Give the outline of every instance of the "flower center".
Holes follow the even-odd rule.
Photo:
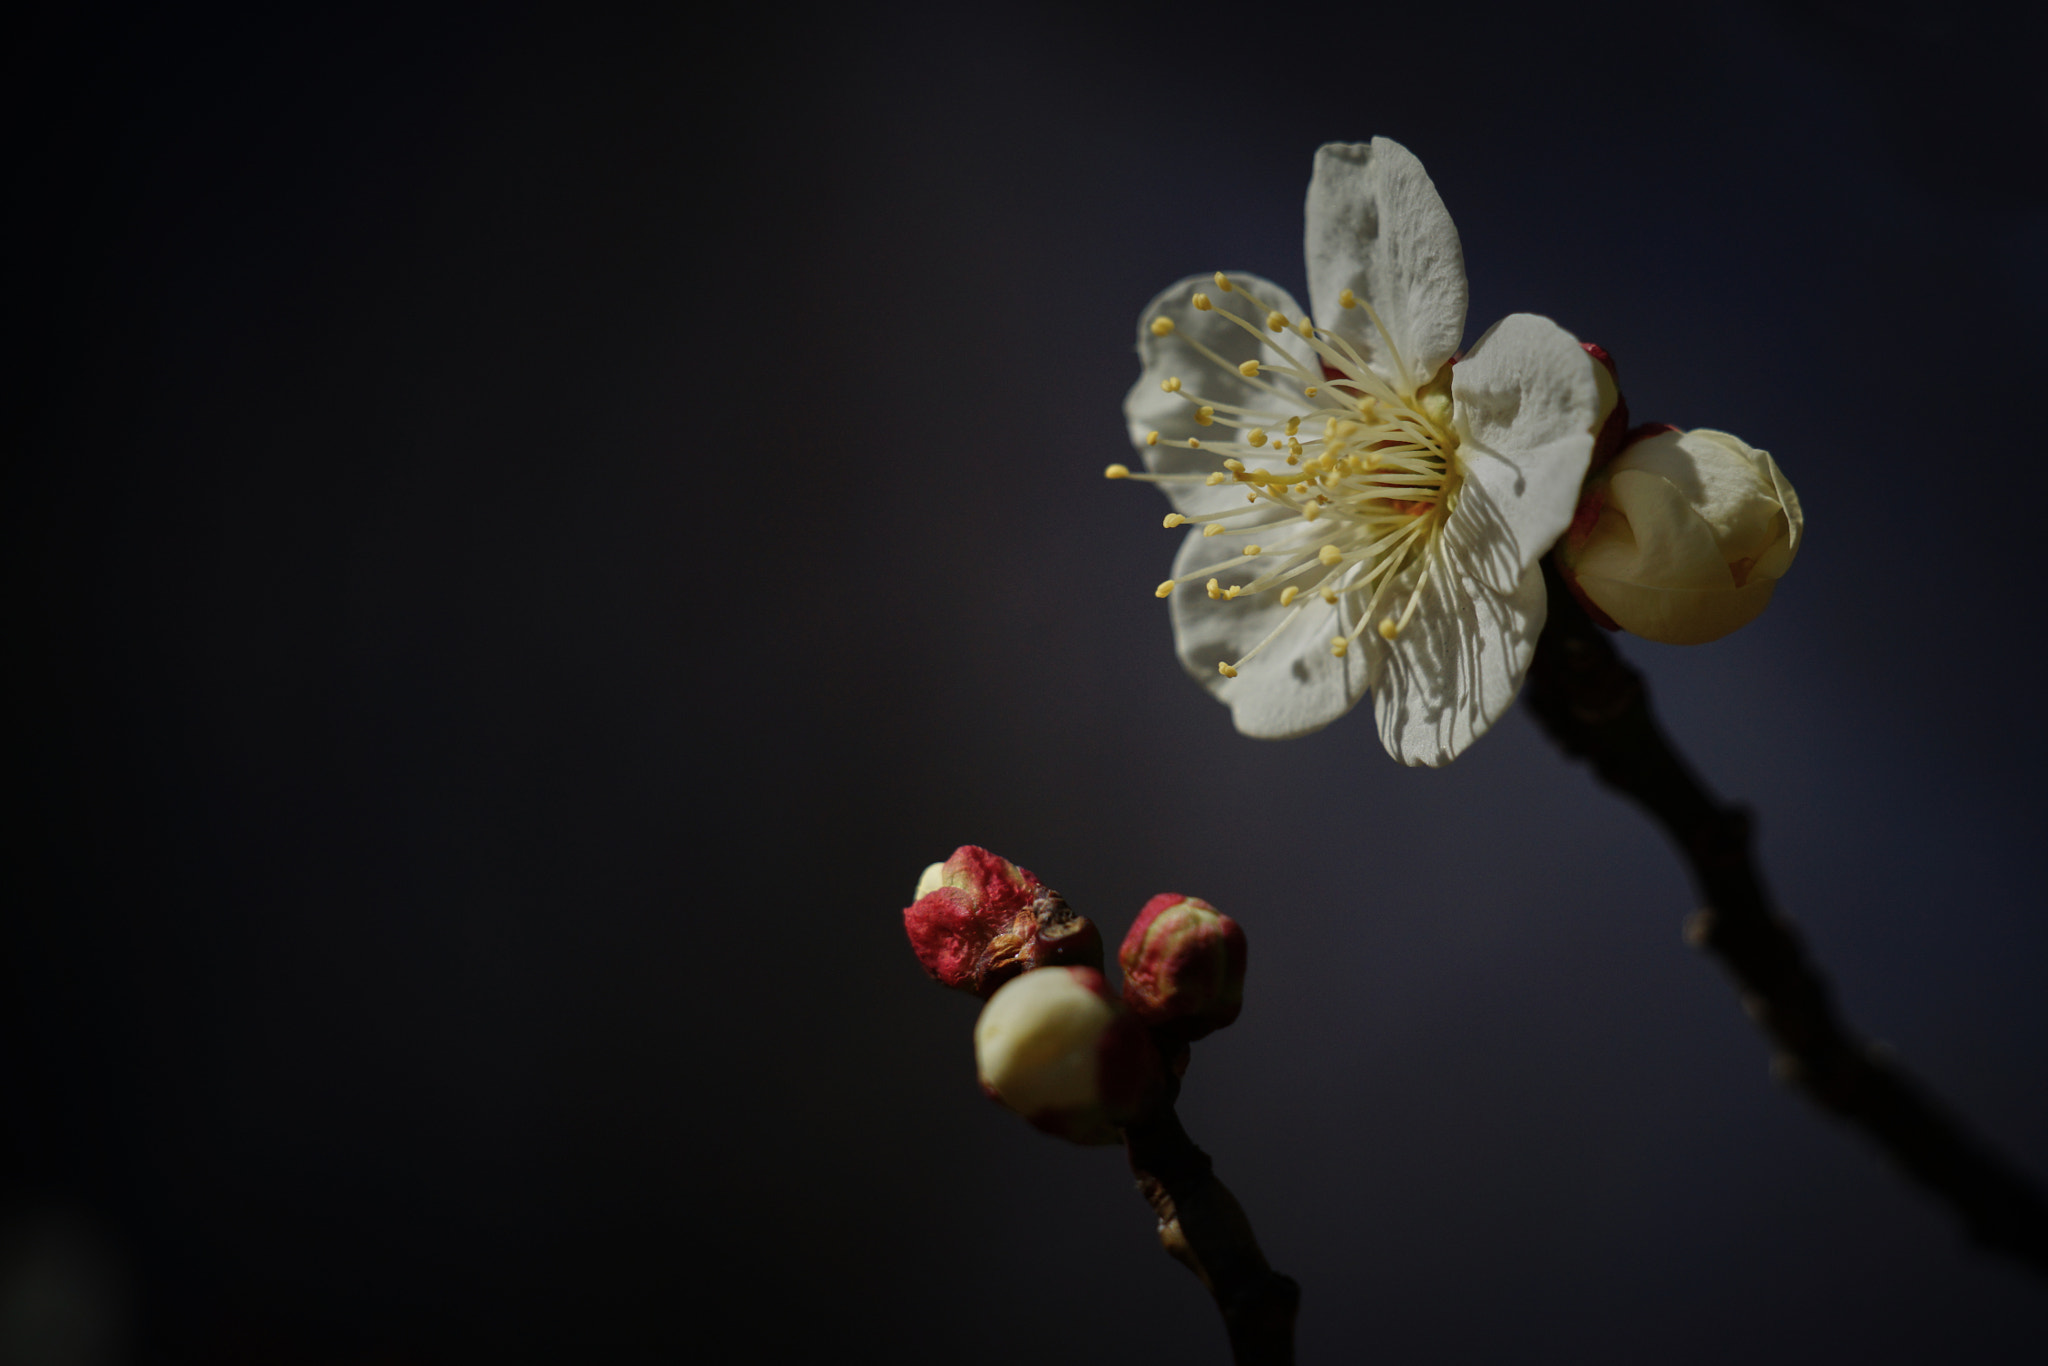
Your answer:
[[[1213,452],[1221,466],[1206,474],[1134,474],[1121,464],[1106,473],[1160,483],[1240,484],[1248,506],[1231,511],[1167,516],[1164,526],[1201,525],[1203,535],[1256,537],[1215,563],[1179,576],[1156,587],[1165,599],[1179,584],[1204,580],[1211,599],[1237,599],[1272,592],[1290,610],[1259,644],[1235,661],[1218,661],[1226,678],[1287,630],[1314,599],[1296,603],[1310,593],[1339,608],[1339,623],[1354,623],[1328,647],[1343,657],[1370,625],[1393,641],[1416,613],[1464,478],[1452,419],[1448,364],[1437,377],[1410,377],[1405,361],[1370,306],[1346,291],[1339,297],[1343,308],[1362,308],[1385,345],[1399,379],[1390,383],[1366,363],[1349,342],[1304,318],[1290,320],[1257,299],[1242,282],[1217,273],[1215,287],[1239,294],[1265,316],[1265,334],[1291,334],[1308,344],[1317,359],[1315,372],[1297,355],[1277,365],[1254,360],[1232,364],[1188,335],[1182,339],[1222,371],[1250,384],[1273,401],[1252,406],[1204,400],[1198,389],[1170,376],[1161,386],[1194,406],[1195,423],[1226,429],[1222,439],[1172,440],[1152,431],[1147,443]],[[1256,324],[1227,309],[1215,311],[1284,355],[1277,336],[1264,335]],[[1157,337],[1176,330],[1164,314],[1149,324]],[[1190,301],[1201,312],[1215,307],[1205,293],[1195,293]]]

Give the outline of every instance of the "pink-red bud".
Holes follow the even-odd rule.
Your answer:
[[[1089,920],[1072,911],[1061,897],[1028,871],[977,846],[961,846],[945,863],[931,865],[919,882],[916,901],[904,911],[905,929],[915,954],[928,973],[943,984],[988,999],[1004,982],[1029,969],[1050,966],[1082,966],[1100,969],[1103,957],[1102,936]]]
[[[1080,1144],[1116,1142],[1119,1128],[1133,1120],[1163,1094],[1164,1074],[1158,1051],[1147,1029],[1113,999],[1099,970],[1077,967],[1035,971],[1011,980],[990,997],[975,1027],[976,1068],[985,1092],[1041,1129]]]
[[[1245,937],[1237,923],[1201,899],[1161,893],[1147,903],[1122,944],[1118,958],[1124,975],[1123,1002],[1134,1015],[1151,1026],[1168,1026],[1182,1040],[1194,1040],[1234,1022],[1241,1008],[1247,949]]]

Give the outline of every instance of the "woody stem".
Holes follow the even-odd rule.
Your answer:
[[[1127,1153],[1140,1190],[1158,1218],[1161,1245],[1200,1278],[1222,1313],[1236,1366],[1290,1366],[1294,1359],[1293,1330],[1300,1291],[1296,1281],[1271,1269],[1260,1249],[1246,1214],[1228,1189],[1213,1173],[1211,1158],[1194,1144],[1179,1120],[1170,1094],[1158,1107],[1124,1130]]]
[[[1990,1150],[1903,1072],[1851,1032],[1834,1006],[1831,992],[1791,923],[1777,913],[1754,863],[1747,811],[1718,801],[1677,753],[1653,716],[1644,682],[1577,602],[1547,557],[1548,620],[1536,650],[1524,696],[1543,727],[1568,755],[1589,762],[1600,781],[1634,801],[1665,829],[1687,865],[1704,906],[1687,923],[1687,940],[1717,957],[1777,1051],[1773,1068],[1828,1113],[1865,1133],[1912,1179],[1952,1208],[1975,1243],[2048,1275],[2048,1204],[2027,1178]]]

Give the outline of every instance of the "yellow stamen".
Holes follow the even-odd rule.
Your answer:
[[[1260,362],[1255,359],[1243,362],[1237,367],[1241,376],[1248,378],[1256,377],[1260,372]]]
[[[1222,534],[1226,528],[1220,523],[1210,523],[1204,527],[1201,534],[1205,537],[1211,537]]]
[[[1276,333],[1285,330],[1288,324],[1284,315],[1277,311],[1272,311],[1267,315],[1266,324],[1268,330]]]
[[[1221,271],[1214,273],[1213,280],[1217,287],[1224,292],[1231,292],[1235,287],[1228,278]]]
[[[1158,585],[1155,591],[1155,597],[1162,599],[1169,598],[1176,585],[1174,580],[1167,580]]]
[[[1147,446],[1157,446],[1160,439],[1160,434],[1157,430],[1149,431],[1146,441]]]
[[[1212,577],[1206,584],[1206,590],[1209,597],[1213,600],[1221,600],[1223,596],[1218,580]]]
[[[1377,629],[1379,634],[1385,639],[1391,641],[1397,637],[1399,629],[1397,624],[1393,617],[1386,617],[1379,622]]]
[[[1184,515],[1177,513],[1170,513],[1165,516],[1162,524],[1165,528],[1172,529],[1184,524],[1189,520]]]
[[[1163,337],[1171,334],[1174,330],[1175,325],[1172,319],[1164,316],[1153,318],[1150,324],[1151,334],[1156,337]]]
[[[1202,405],[1196,409],[1195,420],[1200,425],[1212,425],[1214,418],[1214,408],[1210,405]]]
[[[1347,309],[1354,309],[1357,305],[1357,299],[1352,289],[1346,288],[1341,291],[1338,300],[1341,307]]]
[[[1235,678],[1238,674],[1238,670],[1229,664],[1224,662],[1218,662],[1218,669],[1221,675],[1227,678]]]
[[[1298,594],[1298,587],[1290,585],[1282,591],[1279,601],[1282,606],[1289,606]]]
[[[1172,393],[1179,392],[1182,386],[1181,381],[1178,377],[1170,377],[1161,382],[1161,387],[1164,392]]]
[[[1326,567],[1333,567],[1343,559],[1342,551],[1334,544],[1326,544],[1318,551],[1318,560]]]
[[[1242,553],[1246,556],[1256,556],[1262,553],[1261,547],[1256,544],[1248,544],[1243,549]]]
[[[1246,437],[1247,443],[1255,448],[1263,447],[1268,439],[1267,434],[1262,428],[1253,428],[1248,432]]]
[[[1104,472],[1106,478],[1113,479],[1124,479],[1129,477],[1131,472],[1128,466],[1118,463],[1114,463],[1107,466]]]
[[[1208,296],[1200,292],[1193,294],[1191,302],[1198,311],[1209,311],[1213,306]]]
[[[1348,651],[1348,641],[1342,637],[1333,637],[1330,643],[1331,654],[1340,658],[1345,657]]]

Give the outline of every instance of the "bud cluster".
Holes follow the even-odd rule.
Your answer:
[[[985,1092],[1041,1129],[1079,1143],[1107,1143],[1170,1094],[1166,1059],[1176,1075],[1186,1066],[1187,1044],[1235,1021],[1241,1007],[1246,956],[1245,936],[1235,922],[1200,899],[1165,893],[1147,903],[1121,946],[1122,993],[1112,994],[1101,972],[1102,944],[1099,932],[1029,871],[976,846],[962,846],[950,859],[927,868],[903,921],[914,952],[932,978],[986,1002],[974,1032],[978,1076]]]

